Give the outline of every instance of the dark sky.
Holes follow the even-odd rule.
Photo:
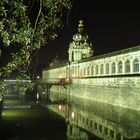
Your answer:
[[[39,61],[38,63],[42,65],[47,64],[51,59],[57,55],[61,58],[66,60],[68,56],[67,52],[69,44],[69,43],[72,39],[72,35],[76,33],[77,31],[77,27],[78,21],[79,19],[83,19],[85,23],[85,28],[88,35],[94,47],[95,55],[103,54],[117,50],[124,49],[130,47],[137,46],[135,45],[140,45],[140,11],[139,4],[133,0],[132,2],[129,2],[125,0],[112,1],[104,0],[106,1],[98,1],[98,3],[92,0],[75,0],[73,4],[73,8],[72,9],[69,13],[68,19],[68,23],[65,23],[65,24],[64,28],[60,31],[59,32],[59,37],[54,41],[49,41],[47,45],[40,50],[39,55]]]

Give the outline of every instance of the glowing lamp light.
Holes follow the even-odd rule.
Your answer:
[[[36,97],[38,101],[39,98],[39,94],[37,92],[37,96]]]
[[[62,79],[62,75],[59,75],[59,78]]]
[[[75,77],[75,74],[73,74],[72,77]]]
[[[75,113],[73,111],[71,114],[72,119],[73,118],[75,117]]]
[[[40,79],[40,76],[35,77],[38,79]]]
[[[60,106],[59,104],[59,110],[63,109],[62,108],[61,104]]]

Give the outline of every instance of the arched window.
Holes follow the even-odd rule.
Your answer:
[[[119,61],[118,66],[118,73],[122,73],[122,61]]]
[[[139,60],[137,59],[135,59],[133,63],[133,72],[139,72]]]
[[[87,70],[87,74],[89,77],[90,73],[90,67],[88,65]]]
[[[84,68],[82,68],[82,78],[84,75]]]
[[[100,73],[101,75],[104,74],[104,67],[103,66],[105,65],[101,64],[100,69]]]
[[[94,75],[94,66],[92,66],[91,69],[91,75]]]
[[[109,63],[107,63],[106,66],[106,74],[109,74]]]
[[[128,59],[125,63],[125,73],[130,73],[130,61]]]
[[[84,68],[83,76],[86,76],[86,68]]]
[[[116,65],[114,61],[112,64],[112,74],[115,74],[116,72]]]
[[[98,66],[97,64],[96,67],[95,72],[97,76],[99,73]]]

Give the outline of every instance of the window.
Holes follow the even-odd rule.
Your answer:
[[[133,72],[139,72],[139,60],[137,59],[135,59],[133,63]]]
[[[99,74],[98,67],[98,65],[96,65],[96,70],[95,71],[97,72],[95,72],[97,76]]]
[[[106,66],[106,74],[109,74],[109,63],[107,63]]]
[[[89,77],[90,73],[90,67],[88,65],[87,70],[87,74]]]
[[[130,73],[130,61],[128,59],[125,63],[125,73]]]
[[[91,69],[91,75],[94,75],[94,66],[92,66]]]
[[[112,64],[112,74],[115,74],[116,72],[116,65],[114,61]]]
[[[86,76],[86,68],[84,68],[83,71],[83,76]]]
[[[119,61],[118,66],[118,73],[122,73],[122,61]]]
[[[104,69],[103,64],[101,64],[100,71],[101,76],[103,73],[104,75]]]

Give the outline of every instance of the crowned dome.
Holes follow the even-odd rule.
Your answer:
[[[74,35],[73,36],[73,41],[79,43],[77,44],[83,43],[88,41],[88,36],[84,31],[84,27],[83,20],[79,20],[78,28],[78,32]]]

